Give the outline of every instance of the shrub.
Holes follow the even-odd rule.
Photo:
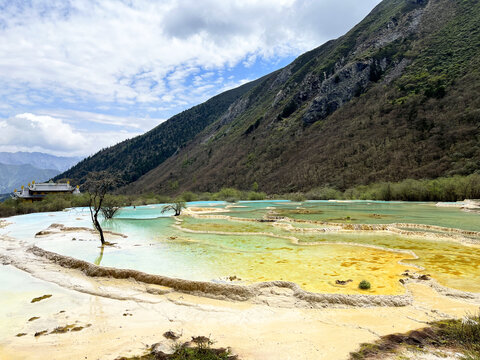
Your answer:
[[[359,284],[359,286],[358,287],[363,290],[367,290],[371,288],[371,286],[370,282],[366,281],[367,280],[362,280]]]
[[[222,188],[220,191],[212,195],[213,200],[221,200],[229,202],[235,202],[241,199],[241,193],[239,190],[232,188]]]
[[[305,195],[305,194],[298,192],[297,193],[293,193],[287,194],[284,196],[282,197],[288,200],[294,201],[297,202],[302,202],[306,200],[307,199]]]
[[[197,201],[198,197],[197,195],[190,191],[185,191],[181,196],[182,199],[186,202],[188,202]]]
[[[341,192],[338,190],[333,188],[327,187],[320,187],[322,188],[317,188],[313,189],[306,193],[306,197],[311,200],[327,200],[340,199],[343,197]]]
[[[247,196],[248,200],[254,201],[255,200],[263,200],[266,198],[266,194],[263,192],[250,191]]]

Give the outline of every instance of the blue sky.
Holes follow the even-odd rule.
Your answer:
[[[201,0],[69,0],[44,0],[18,1],[0,0],[0,111],[0,151],[38,151],[59,155],[89,155],[101,149],[149,130],[168,118],[221,92],[257,78],[288,64],[298,55],[346,32],[372,10],[379,0]]]

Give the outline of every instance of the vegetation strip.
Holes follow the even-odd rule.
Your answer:
[[[166,195],[150,193],[133,195],[119,195],[107,194],[105,198],[105,204],[108,208],[131,206],[137,206],[153,204],[172,203],[177,199],[184,202],[199,201],[228,201],[233,202],[244,200],[286,199],[294,201],[317,200],[383,200],[390,201],[394,200],[403,201],[462,201],[469,198],[480,198],[480,174],[474,174],[467,176],[457,176],[449,178],[439,178],[432,180],[415,180],[409,179],[396,183],[385,182],[359,186],[346,190],[342,192],[334,188],[322,187],[313,189],[307,192],[298,192],[282,194],[268,194],[256,191],[240,190],[232,188],[223,188],[215,193],[194,193],[190,191],[178,193],[176,198]],[[0,217],[7,217],[16,215],[40,212],[60,211],[68,208],[79,207],[87,207],[89,203],[89,193],[85,193],[76,196],[69,194],[47,195],[41,202],[27,203],[13,199],[8,199],[0,203]],[[6,226],[6,222],[0,221],[0,227]]]
[[[362,344],[359,350],[349,355],[352,360],[381,359],[388,355],[395,355],[402,359],[402,350],[408,349],[412,347],[418,352],[423,352],[427,353],[434,349],[439,352],[443,349],[452,350],[463,355],[462,359],[480,359],[480,315],[471,315],[459,320],[447,320],[430,323],[430,326],[422,329],[411,331],[405,334],[393,334],[381,337],[379,340],[372,344]],[[444,353],[442,357],[447,357]]]
[[[170,345],[161,343],[154,344],[149,349],[146,354],[140,356],[128,357],[118,357],[114,360],[196,360],[239,360],[238,356],[232,354],[230,348],[214,348],[210,347],[215,343],[208,337],[204,336],[194,336],[191,340],[183,343],[176,342]]]

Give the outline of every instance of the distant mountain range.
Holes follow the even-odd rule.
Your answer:
[[[39,169],[50,169],[57,170],[60,172],[66,171],[81,160],[81,157],[61,157],[39,152],[0,152],[0,163],[8,165],[18,165],[29,164]]]
[[[119,190],[127,193],[158,192],[174,194],[185,190],[213,192],[224,186],[233,186],[245,190],[254,187],[270,193],[305,191],[324,185],[343,190],[353,186],[375,182],[471,174],[480,171],[480,2],[471,0],[384,0],[361,22],[345,35],[302,55],[289,65],[260,79],[219,95],[168,120],[145,134],[106,149],[84,160],[58,177],[82,183],[89,171],[103,170],[120,174],[127,186]]]
[[[7,153],[9,152],[0,152],[0,194],[13,192],[15,188],[20,189],[21,185],[26,185],[33,180],[37,182],[47,181],[60,173],[68,169],[80,161],[81,157],[60,157],[38,152],[29,153],[25,152]]]

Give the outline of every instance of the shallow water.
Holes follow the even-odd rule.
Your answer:
[[[366,279],[373,284],[369,294],[397,294],[405,291],[398,281],[410,263],[423,268],[443,285],[467,291],[480,292],[480,248],[468,247],[455,242],[374,232],[324,233],[297,232],[294,228],[310,229],[321,225],[293,222],[293,231],[268,223],[201,218],[183,216],[183,224],[175,226],[175,218],[161,213],[162,204],[142,207],[121,209],[116,219],[104,222],[105,229],[129,235],[124,239],[118,239],[116,247],[107,247],[102,251],[97,242],[82,238],[72,233],[70,238],[34,238],[35,233],[56,222],[69,226],[91,227],[88,210],[78,209],[54,213],[33,214],[7,219],[14,224],[0,230],[0,235],[4,234],[34,243],[45,249],[105,266],[137,269],[145,272],[193,280],[224,281],[231,277],[243,283],[277,280],[293,281],[307,291],[335,293],[365,293],[357,288],[359,281]],[[431,203],[365,202],[241,202],[232,206],[222,202],[195,202],[188,206],[225,210],[212,215],[225,215],[247,219],[259,219],[268,214],[296,219],[344,223],[409,223],[433,225],[480,231],[480,215],[464,212],[456,208],[440,208]],[[335,280],[353,280],[345,286],[336,285]],[[412,250],[420,259],[406,252],[390,250]],[[354,246],[343,243],[353,243],[367,246]]]

